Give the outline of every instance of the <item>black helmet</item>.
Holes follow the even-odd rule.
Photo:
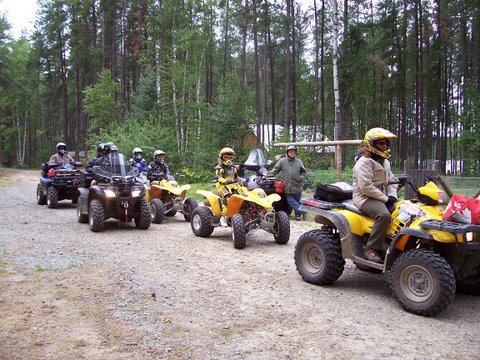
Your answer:
[[[104,149],[103,147],[104,151],[105,154],[109,154],[111,152],[112,148],[113,145],[116,149],[116,145],[112,142],[107,142],[106,144],[105,142]]]
[[[99,145],[98,143],[97,150],[97,154],[100,155],[103,153],[104,148],[105,144],[104,143],[100,143]]]
[[[109,154],[116,155],[118,154],[118,149],[116,145],[112,143],[110,146],[109,150]]]

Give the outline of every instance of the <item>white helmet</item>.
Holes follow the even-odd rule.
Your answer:
[[[132,154],[134,159],[140,161],[143,157],[143,150],[141,148],[137,147],[132,150]]]

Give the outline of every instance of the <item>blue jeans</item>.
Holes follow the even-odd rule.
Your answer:
[[[299,211],[301,197],[301,193],[296,193],[294,194],[285,194],[286,199],[288,204],[294,211],[296,216],[299,216],[303,214],[303,213],[300,209]]]

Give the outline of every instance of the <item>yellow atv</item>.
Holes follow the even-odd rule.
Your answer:
[[[167,217],[175,216],[178,211],[183,214],[185,221],[190,221],[192,211],[199,205],[196,200],[192,198],[185,198],[187,191],[192,187],[188,185],[179,186],[174,177],[169,175],[165,179],[165,175],[158,175],[155,180],[151,181],[149,185],[145,185],[146,189],[145,199],[149,202],[151,215],[153,223],[160,224],[166,215]]]
[[[229,191],[232,195],[228,197],[226,202],[227,212],[222,219],[222,210],[223,198],[213,191],[197,190],[197,193],[203,195],[206,199],[206,206],[199,206],[193,211],[191,221],[191,227],[194,234],[200,237],[207,237],[211,235],[215,227],[220,226],[230,226],[232,229],[232,237],[234,248],[239,249],[243,249],[246,245],[246,237],[248,233],[255,229],[262,229],[273,234],[277,244],[284,244],[288,243],[290,236],[290,225],[288,216],[284,211],[274,212],[272,204],[276,201],[280,200],[280,195],[276,194],[267,195],[263,189],[259,188],[250,189],[240,184],[234,183],[226,185]],[[221,220],[226,221],[221,225]]]
[[[442,220],[443,208],[439,203],[444,196],[442,192],[431,179],[422,187],[418,188],[405,176],[401,176],[396,183],[401,187],[409,184],[416,193],[416,199],[398,201],[391,217],[391,223],[386,236],[388,247],[384,254],[383,263],[376,263],[363,258],[363,247],[371,231],[373,220],[355,206],[351,199],[338,202],[310,199],[304,201],[301,210],[315,214],[315,221],[322,225],[320,229],[309,231],[301,236],[296,245],[294,258],[297,270],[305,281],[319,285],[330,285],[342,275],[346,258],[354,262],[361,270],[386,273],[392,295],[404,310],[419,315],[432,316],[444,311],[453,300],[457,289],[472,293],[480,294],[480,225],[464,224]]]

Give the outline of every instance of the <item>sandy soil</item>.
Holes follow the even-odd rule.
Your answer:
[[[343,276],[331,287],[319,287],[303,282],[296,271],[293,256],[296,241],[302,233],[316,227],[312,221],[292,222],[291,241],[283,246],[275,243],[272,235],[260,230],[249,236],[245,250],[233,249],[229,229],[216,228],[210,239],[196,238],[180,213],[147,230],[137,230],[134,225],[109,221],[104,232],[90,233],[88,225],[77,223],[75,206],[68,201],[60,201],[58,210],[36,205],[35,190],[40,171],[4,169],[0,193],[0,359],[381,359],[479,359],[478,333],[480,318],[480,298],[459,293],[448,310],[434,318],[425,318],[404,312],[390,294],[383,275],[362,272],[348,261]]]

